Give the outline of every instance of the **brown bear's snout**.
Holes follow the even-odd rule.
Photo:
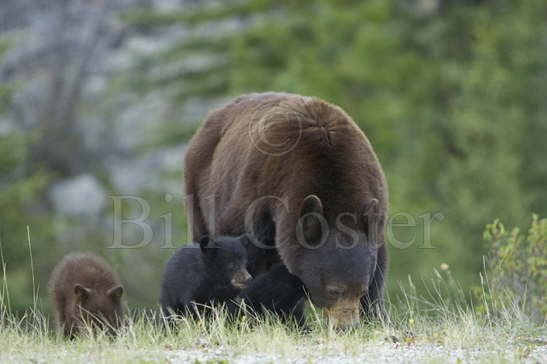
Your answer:
[[[338,329],[346,329],[354,327],[358,327],[360,322],[360,300],[359,299],[355,300],[341,300],[331,307],[329,308],[324,308],[328,318],[329,324]]]

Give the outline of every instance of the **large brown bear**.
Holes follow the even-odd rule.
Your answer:
[[[386,272],[387,254],[384,242],[384,223],[388,205],[388,193],[384,175],[376,156],[366,136],[342,109],[316,98],[284,93],[261,93],[241,96],[211,114],[190,142],[185,161],[185,178],[188,216],[194,241],[206,234],[235,236],[246,232],[255,238],[255,243],[263,252],[249,270],[256,273],[280,259],[292,273],[302,280],[314,304],[325,309],[330,320],[336,326],[354,325],[358,322],[360,305],[366,314],[375,314],[383,311],[383,285]]]

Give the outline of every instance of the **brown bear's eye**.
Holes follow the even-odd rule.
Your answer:
[[[344,290],[339,287],[328,287],[327,290],[327,294],[332,298],[336,298],[342,295],[343,291]]]

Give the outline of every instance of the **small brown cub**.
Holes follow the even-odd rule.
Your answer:
[[[95,329],[106,330],[113,334],[120,325],[123,312],[121,304],[121,299],[124,291],[119,279],[105,260],[93,254],[87,253],[73,253],[65,256],[61,262],[57,265],[52,274],[49,283],[50,299],[57,316],[58,321],[65,337],[71,338],[79,334],[84,325],[89,325]]]

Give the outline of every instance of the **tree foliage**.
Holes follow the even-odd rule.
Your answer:
[[[43,170],[29,170],[30,141],[34,138],[32,134],[25,134],[17,130],[12,130],[0,134],[0,245],[2,264],[13,263],[9,267],[10,272],[9,297],[15,308],[32,304],[32,281],[28,275],[30,267],[28,242],[27,237],[27,226],[32,226],[34,232],[48,241],[52,242],[51,236],[52,232],[49,226],[51,220],[46,211],[38,209],[27,209],[30,204],[41,200],[47,185],[47,172]],[[16,89],[16,85],[12,83],[2,83],[0,87],[0,115],[6,111]],[[0,39],[0,60],[12,42],[6,39]],[[2,274],[2,291],[0,295],[0,300],[6,299],[8,292],[4,292],[7,276]],[[53,244],[49,243],[38,247],[36,253],[51,250]],[[38,274],[42,273],[40,264],[38,268]]]
[[[533,212],[547,214],[547,167],[546,163],[547,105],[542,98],[547,92],[547,3],[533,0],[464,2],[440,1],[431,9],[397,0],[343,1],[326,0],[306,2],[260,0],[256,1],[205,2],[189,11],[162,13],[141,10],[128,13],[125,18],[134,25],[154,29],[178,24],[188,30],[180,41],[164,53],[146,60],[144,89],[162,87],[171,91],[176,102],[261,91],[277,90],[317,96],[343,107],[368,135],[385,169],[391,193],[391,211],[395,222],[408,222],[408,216],[396,215],[401,212],[409,214],[418,222],[415,229],[393,224],[391,273],[393,283],[409,274],[430,275],[433,266],[448,262],[456,275],[468,285],[477,277],[487,248],[479,239],[483,226],[496,217],[513,224],[523,224]],[[440,220],[427,225],[428,211]]]

